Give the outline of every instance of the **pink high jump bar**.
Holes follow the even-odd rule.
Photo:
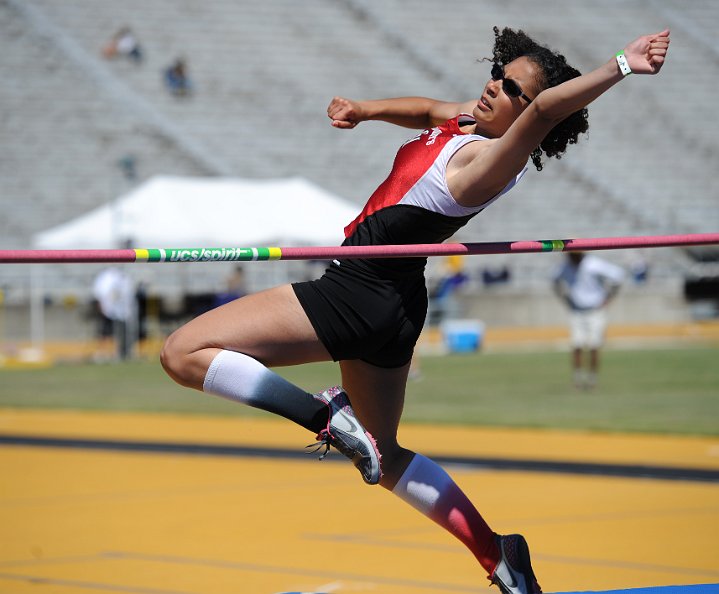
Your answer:
[[[159,262],[228,261],[282,260],[316,260],[376,258],[421,257],[449,255],[480,255],[516,253],[590,251],[601,250],[691,246],[719,244],[719,233],[697,234],[530,241],[430,244],[355,246],[230,248],[197,248],[90,250],[0,250],[0,263],[12,264],[33,263],[105,263]]]

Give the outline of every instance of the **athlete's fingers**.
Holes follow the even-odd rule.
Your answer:
[[[667,51],[666,47],[662,48],[660,47],[654,48],[656,47],[652,47],[648,50],[649,55],[666,55]]]
[[[335,96],[331,101],[327,109],[328,116],[332,117],[342,108],[348,104],[347,100],[341,97]]]
[[[664,41],[668,42],[670,35],[670,30],[667,28],[662,31],[648,36],[651,42],[658,41]]]
[[[355,114],[351,107],[347,106],[334,110],[330,116],[332,119],[353,120],[355,119]]]
[[[328,117],[333,120],[332,126],[338,128],[349,129],[353,128],[359,123],[360,119],[354,102],[340,97],[335,97],[328,108]]]
[[[648,51],[648,60],[652,69],[656,74],[660,69],[665,61],[668,50],[669,41],[668,38],[660,38],[660,40],[655,40],[650,43],[650,47]]]
[[[625,48],[625,54],[632,71],[642,74],[655,74],[659,72],[665,60],[667,54],[670,41],[670,32],[668,28],[660,32],[642,36],[631,43]]]
[[[661,68],[663,64],[665,61],[665,57],[663,56],[652,56],[650,59],[650,63],[653,67],[655,72],[658,72]]]
[[[344,120],[338,120],[336,119],[332,121],[332,126],[337,128],[344,129],[349,129],[354,128],[357,124],[358,123]]]
[[[345,109],[351,105],[350,101],[344,98],[340,97],[334,97],[330,103],[328,107],[328,113],[340,110]]]

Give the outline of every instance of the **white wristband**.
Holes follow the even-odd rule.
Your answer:
[[[620,70],[623,75],[626,76],[632,73],[632,71],[629,65],[626,57],[623,51],[621,51],[616,54],[616,60]]]

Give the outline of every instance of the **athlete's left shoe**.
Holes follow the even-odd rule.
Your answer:
[[[360,472],[365,482],[369,484],[377,484],[381,478],[381,457],[375,440],[370,433],[366,431],[355,415],[348,397],[341,387],[335,386],[313,396],[328,405],[329,411],[327,427],[319,432],[317,436],[317,445],[319,450],[323,445],[327,447],[319,459],[325,458],[330,446],[334,447],[353,462],[355,466]]]
[[[500,550],[501,558],[493,573],[489,578],[492,584],[497,585],[503,594],[542,594],[542,590],[537,581],[532,568],[530,558],[528,546],[524,537],[518,534],[502,536],[497,535],[497,543]]]

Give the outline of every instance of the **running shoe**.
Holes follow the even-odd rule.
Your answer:
[[[335,386],[313,396],[328,405],[329,409],[329,414],[327,427],[318,432],[315,452],[323,446],[327,447],[319,459],[324,459],[331,445],[353,462],[367,484],[377,484],[382,476],[381,467],[381,456],[378,450],[375,440],[370,433],[366,431],[356,417],[350,403],[348,396],[341,387]]]
[[[501,555],[500,561],[489,579],[491,583],[497,585],[503,594],[541,594],[542,590],[536,580],[531,564],[528,546],[524,537],[518,534],[502,536],[497,534],[497,542]]]

